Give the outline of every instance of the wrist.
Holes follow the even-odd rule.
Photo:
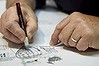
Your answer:
[[[16,6],[16,3],[20,3],[21,6],[25,6],[26,7],[27,6],[32,9],[34,10],[36,6],[35,0],[31,1],[33,0],[27,0],[29,1],[25,0],[19,0],[8,2],[11,0],[8,0],[7,3],[6,7],[7,9],[11,7]]]

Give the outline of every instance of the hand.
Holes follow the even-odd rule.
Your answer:
[[[80,51],[84,51],[88,49],[88,47],[96,49],[99,49],[99,17],[92,16],[83,14],[78,12],[75,12],[73,13],[66,18],[64,19],[57,25],[55,30],[53,34],[52,35],[51,39],[50,44],[53,45],[57,44],[58,40],[59,40],[67,46],[74,47],[75,47]]]
[[[23,43],[24,40],[26,36],[25,35],[25,31],[24,33],[23,29],[20,28],[18,14],[17,16],[16,6],[13,6],[9,8],[2,14],[0,21],[0,29],[1,33],[5,36],[4,37],[13,42],[18,43]],[[37,25],[37,19],[34,13],[30,7],[26,5],[27,6],[21,6],[22,8],[22,10],[25,22],[26,22],[26,26],[28,27],[26,27],[28,38],[31,39],[37,30],[38,26]]]

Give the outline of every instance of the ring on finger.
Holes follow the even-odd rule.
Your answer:
[[[77,40],[73,38],[71,38],[72,41],[76,43],[77,43]]]

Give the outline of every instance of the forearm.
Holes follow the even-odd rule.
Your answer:
[[[18,2],[22,5],[25,6],[26,5],[27,6],[28,5],[29,6],[34,10],[36,6],[36,4],[35,0],[7,0],[6,6],[7,10],[9,7],[16,5],[14,4]]]

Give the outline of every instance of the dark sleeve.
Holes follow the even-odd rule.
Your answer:
[[[84,3],[84,0],[54,0],[56,3],[59,9],[65,12],[70,12],[78,10],[82,8],[82,4]]]
[[[99,16],[99,7],[98,9],[99,4],[98,0],[54,0],[56,3],[59,9],[60,10],[67,13],[71,14],[72,12],[76,11],[87,14],[92,15]]]
[[[36,8],[41,8],[45,6],[46,4],[46,0],[36,0]]]

